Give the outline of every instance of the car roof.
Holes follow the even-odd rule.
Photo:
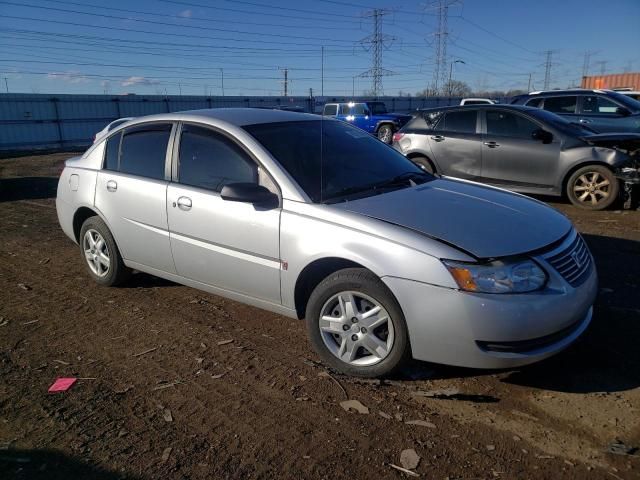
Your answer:
[[[138,117],[126,124],[130,126],[140,123],[152,121],[200,121],[208,119],[221,121],[239,127],[256,124],[295,121],[299,121],[320,120],[319,116],[311,114],[294,112],[284,110],[280,110],[253,108],[214,108],[210,109],[193,110]]]
[[[477,109],[501,109],[521,111],[527,112],[532,111],[538,111],[539,109],[532,107],[522,105],[500,104],[476,104],[474,105],[457,105],[442,107],[436,107],[430,108],[418,109],[418,111],[423,112],[436,111],[459,110],[463,111]]]
[[[592,89],[574,88],[572,89],[551,90],[535,91],[530,92],[527,94],[523,94],[522,96],[552,95],[577,94],[602,93],[604,94],[613,92],[613,90],[603,89]]]

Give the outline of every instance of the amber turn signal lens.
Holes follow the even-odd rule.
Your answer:
[[[477,291],[477,286],[473,278],[471,271],[465,268],[457,267],[451,267],[450,265],[449,269],[456,282],[457,282],[460,288],[469,291]]]

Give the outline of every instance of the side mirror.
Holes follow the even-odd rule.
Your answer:
[[[260,185],[252,183],[232,183],[224,186],[221,192],[221,197],[223,200],[262,205],[274,203],[277,203],[278,197],[266,188]]]
[[[617,107],[615,111],[616,114],[623,116],[629,116],[631,113],[631,111],[625,107]]]
[[[542,129],[537,129],[532,132],[531,136],[534,140],[538,140],[542,141],[542,143],[546,144],[551,143],[553,139],[553,135],[552,133]]]

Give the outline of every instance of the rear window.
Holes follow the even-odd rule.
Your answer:
[[[577,96],[561,96],[557,97],[549,97],[544,99],[544,109],[556,113],[565,114],[569,114],[576,113],[577,103]]]
[[[444,121],[439,123],[438,130],[442,130],[461,133],[476,133],[477,110],[466,110],[445,112]]]

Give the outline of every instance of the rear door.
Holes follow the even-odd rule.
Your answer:
[[[189,279],[234,292],[280,304],[280,268],[279,237],[280,207],[258,207],[251,204],[223,200],[219,194],[225,184],[241,182],[258,183],[277,193],[276,186],[249,153],[232,138],[220,132],[207,127],[191,124],[183,124],[174,168],[173,182],[169,185],[166,206],[168,217],[172,251],[178,274]]]
[[[578,107],[578,95],[561,95],[563,96],[543,97],[541,108],[565,117],[567,121],[574,122],[578,122],[579,118]],[[528,103],[527,106],[533,106]]]
[[[479,177],[481,173],[482,161],[482,136],[479,132],[478,113],[477,109],[466,107],[458,110],[446,110],[428,137],[429,144],[440,173],[451,176],[470,179]]]
[[[497,185],[514,186],[523,186],[529,188],[548,188],[554,186],[558,180],[557,173],[561,142],[559,138],[554,138],[551,143],[546,144],[532,138],[532,132],[543,127],[532,119],[518,112],[499,109],[486,109],[483,113],[485,117],[484,123],[486,132],[483,136],[482,153],[482,175],[483,181]]]
[[[124,259],[170,273],[175,273],[169,239],[166,208],[166,196],[168,181],[168,148],[175,127],[172,123],[156,122],[134,126],[112,136],[107,140],[104,166],[97,176],[95,205],[105,218]]]

